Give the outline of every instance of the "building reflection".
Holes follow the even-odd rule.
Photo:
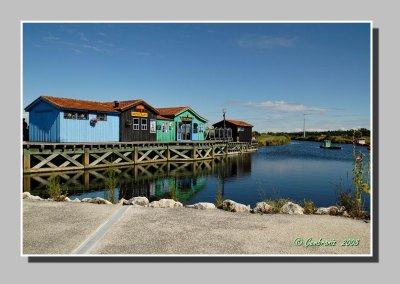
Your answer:
[[[250,175],[251,171],[251,154],[222,157],[217,159],[183,163],[144,164],[131,167],[118,168],[114,168],[117,188],[113,190],[114,200],[118,201],[122,198],[129,199],[135,196],[146,196],[151,201],[163,198],[173,198],[183,202],[191,198],[207,187],[207,181],[209,177],[219,177],[223,183],[235,180],[237,177]],[[68,188],[68,195],[72,198],[76,198],[94,197],[98,196],[106,198],[110,196],[105,186],[109,169],[100,169],[98,170],[77,171],[71,172],[48,173],[24,175],[24,191],[30,191],[31,194],[38,195],[44,198],[48,197],[47,189],[49,182],[49,178],[53,175],[59,175],[61,185]]]

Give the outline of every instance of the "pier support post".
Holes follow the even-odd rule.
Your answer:
[[[30,192],[31,182],[31,177],[28,175],[24,175],[23,178],[23,191],[26,192]]]
[[[31,167],[30,151],[28,149],[24,149],[23,152],[23,168],[25,172],[29,171]]]
[[[167,163],[170,159],[170,153],[169,144],[166,144],[166,155]]]
[[[192,157],[193,160],[197,160],[197,145],[195,144],[193,144],[193,148]]]
[[[136,146],[134,146],[133,156],[133,160],[135,164],[137,164],[138,158],[138,147]]]
[[[89,172],[90,171],[86,170],[84,172],[84,187],[85,189],[89,189],[90,179]]]
[[[212,150],[211,151],[211,155],[214,160],[215,152],[214,144],[211,144]]]
[[[87,169],[89,167],[90,161],[90,149],[88,148],[84,148],[84,156],[83,161],[84,169]]]

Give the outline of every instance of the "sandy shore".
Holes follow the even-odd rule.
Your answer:
[[[82,253],[87,254],[137,255],[148,254],[172,254],[187,255],[207,254],[250,255],[296,254],[370,254],[370,223],[349,218],[323,215],[299,215],[234,213],[216,209],[212,210],[201,210],[185,208],[170,209],[112,205],[102,205],[82,203],[23,200],[23,254],[28,255],[46,254],[53,255]],[[352,245],[341,245],[347,239],[359,240],[357,246],[355,241],[351,241]]]

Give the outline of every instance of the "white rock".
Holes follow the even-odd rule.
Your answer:
[[[214,204],[206,202],[201,202],[191,205],[186,206],[184,207],[191,208],[204,210],[211,209],[216,209],[216,206]]]
[[[69,202],[71,202],[71,199],[67,197],[65,197],[64,201]]]
[[[82,201],[80,199],[76,198],[73,200],[70,201],[72,202],[79,203]]]
[[[336,206],[331,206],[326,208],[322,207],[318,208],[315,214],[322,215],[342,215],[345,210],[345,206],[344,208],[343,206],[339,208]]]
[[[267,214],[274,213],[274,208],[265,202],[258,202],[253,210],[254,213],[260,213]]]
[[[290,202],[288,202],[284,204],[281,209],[281,213],[285,214],[296,215],[302,215],[304,210],[300,205]]]
[[[320,215],[329,215],[330,210],[328,209],[330,208],[328,208],[321,207],[317,209],[315,213],[315,214]]]
[[[29,199],[30,195],[31,196],[30,192],[23,192],[22,196],[24,200],[25,199]]]
[[[344,211],[342,215],[344,217],[351,217],[349,213],[346,211]]]
[[[34,200],[45,200],[43,199],[42,198],[38,196],[32,195],[28,192],[24,192],[23,195],[23,199]]]
[[[106,204],[110,205],[112,204],[111,202],[100,197],[97,197],[93,199],[91,198],[85,198],[81,200],[83,202],[99,204]]]
[[[154,201],[149,204],[149,207],[160,208],[174,208],[183,207],[183,204],[172,199],[162,199],[158,201]]]
[[[250,207],[249,205],[247,206],[243,204],[241,204],[231,200],[224,200],[222,204],[222,209],[227,211],[234,212],[250,212]]]
[[[111,205],[113,204],[109,201],[100,197],[96,197],[95,199],[95,203],[100,204],[104,204]]]
[[[149,204],[149,199],[148,201],[147,197],[134,197],[130,199],[129,200],[124,202],[124,205],[131,205],[148,206]]]

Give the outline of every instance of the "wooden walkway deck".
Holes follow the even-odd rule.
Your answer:
[[[240,142],[210,141],[187,141],[183,142],[126,142],[104,143],[55,143],[23,142],[23,174],[43,172],[92,169],[106,167],[114,167],[141,164],[149,163],[170,162],[186,162],[211,159],[218,156],[241,154],[256,151],[257,148],[248,143]]]

